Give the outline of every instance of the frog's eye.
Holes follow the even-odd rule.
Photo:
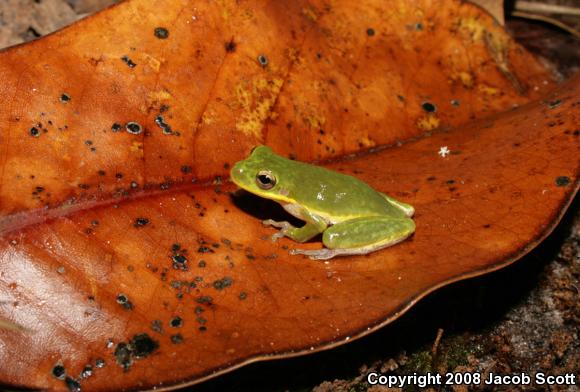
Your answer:
[[[275,186],[276,182],[276,178],[270,171],[262,170],[264,171],[259,171],[256,176],[256,182],[258,186],[262,189],[267,190],[271,189]]]

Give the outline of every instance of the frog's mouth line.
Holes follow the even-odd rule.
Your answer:
[[[252,193],[242,187],[231,194],[232,202],[237,208],[259,220],[272,219],[278,221],[287,221],[295,227],[301,227],[306,223],[286,211],[281,204],[273,200],[261,197]]]

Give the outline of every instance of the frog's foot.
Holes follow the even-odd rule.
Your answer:
[[[287,229],[292,227],[292,226],[289,222],[285,221],[278,222],[271,219],[265,219],[267,220],[263,220],[262,223],[265,226],[271,226],[283,229]]]
[[[292,255],[298,255],[300,254],[308,256],[311,260],[326,260],[342,255],[362,255],[367,254],[378,249],[374,247],[361,247],[363,248],[349,249],[339,249],[341,248],[333,249],[325,248],[313,250],[295,249],[290,250],[289,253]]]
[[[396,241],[395,241],[378,246],[369,246],[357,248],[339,248],[333,249],[325,248],[313,250],[293,249],[289,251],[291,255],[296,255],[300,254],[308,256],[313,260],[327,260],[338,256],[345,255],[343,256],[352,255],[364,255],[372,252],[392,245],[403,240],[401,239]]]
[[[311,260],[325,260],[330,259],[340,254],[342,254],[340,249],[333,249],[324,248],[320,249],[312,250],[297,249],[293,249],[288,252],[292,255],[299,255],[299,254],[308,256]]]
[[[281,222],[278,222],[271,219],[268,219],[261,222],[265,226],[271,226],[276,227],[282,229],[270,237],[272,242],[276,242],[279,239],[285,236],[289,230],[293,228],[293,227],[290,223],[285,221]]]

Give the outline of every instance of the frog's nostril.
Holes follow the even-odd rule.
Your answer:
[[[236,166],[233,167],[231,171],[231,174],[235,176],[236,175],[240,175],[244,172],[243,168],[240,167],[236,165]]]

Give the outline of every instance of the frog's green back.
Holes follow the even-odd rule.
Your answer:
[[[330,220],[336,222],[355,217],[366,216],[385,215],[395,217],[406,217],[405,213],[386,199],[382,194],[356,178],[313,165],[284,158],[272,152],[271,148],[260,146],[253,150],[252,154],[245,160],[236,163],[231,172],[233,181],[239,186],[259,196],[277,201],[283,204],[288,203],[297,204]],[[269,171],[276,179],[276,185],[271,189],[265,190],[260,188],[256,183],[256,174],[262,171]]]

